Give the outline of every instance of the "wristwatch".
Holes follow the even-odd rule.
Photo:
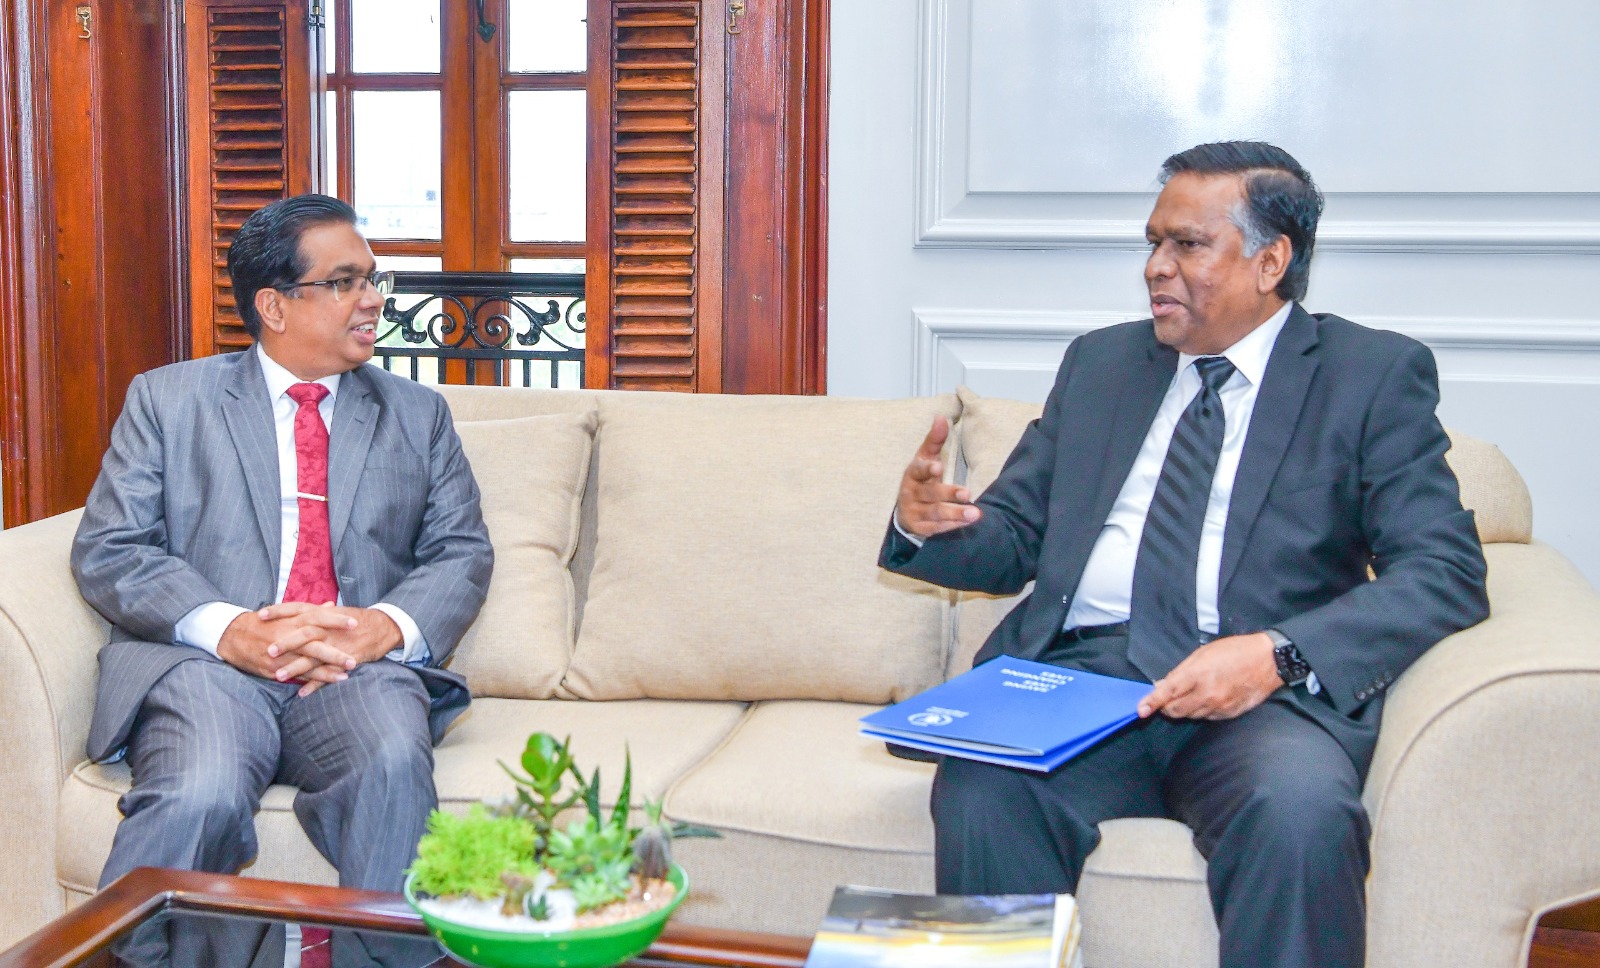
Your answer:
[[[1311,674],[1312,669],[1291,640],[1279,630],[1270,628],[1264,630],[1273,643],[1274,659],[1279,676],[1286,685],[1297,686],[1305,682]]]

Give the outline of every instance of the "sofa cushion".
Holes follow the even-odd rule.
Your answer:
[[[1191,831],[1180,822],[1154,818],[1130,818],[1101,822],[1101,843],[1086,861],[1077,896],[1083,920],[1084,963],[1098,968],[1143,968],[1155,965],[1177,968],[1215,968],[1218,962],[1218,935],[1206,881],[1206,862],[1194,846]]]
[[[603,802],[614,803],[627,752],[632,754],[634,802],[662,798],[670,783],[724,740],[745,714],[744,704],[642,701],[609,703],[491,699],[477,699],[436,749],[435,781],[442,807],[460,812],[473,802],[512,793],[513,785],[496,761],[516,766],[529,733],[538,730],[573,739],[574,752],[585,771],[601,768]],[[108,853],[119,816],[116,801],[130,786],[126,764],[97,765],[84,762],[74,770],[62,788],[57,829],[74,832],[58,839],[56,865],[59,883],[70,890],[92,891]],[[305,837],[292,811],[294,788],[277,784],[268,789],[255,822],[261,849],[258,861],[243,872],[251,876],[323,884],[338,882],[333,870]]]
[[[568,566],[578,541],[581,502],[588,474],[596,414],[592,408],[580,412],[459,423],[458,432],[482,493],[483,514],[495,551],[495,566],[485,606],[453,654],[449,667],[466,676],[474,696],[542,699],[553,696],[570,660],[576,630],[576,602]]]
[[[877,569],[876,558],[902,470],[936,414],[955,417],[955,396],[893,401],[792,397],[718,397],[620,393],[601,397],[594,489],[597,503],[596,550],[577,645],[561,694],[585,699],[660,698],[723,699],[803,698],[874,702],[905,698],[942,678],[945,591]]]
[[[726,830],[735,830],[872,851],[932,854],[933,836],[927,800],[934,767],[930,764],[891,757],[882,744],[857,735],[858,719],[879,707],[849,703],[806,701],[772,701],[756,704],[718,750],[671,786],[665,808],[672,818]]]
[[[911,891],[931,891],[933,834],[928,804],[933,765],[889,757],[882,743],[857,735],[857,720],[877,707],[845,703],[780,701],[757,703],[720,748],[670,787],[665,808],[671,818],[714,827],[742,847],[735,857],[724,857],[725,841],[685,842],[682,852],[692,871],[758,857],[794,872],[788,881],[813,886],[798,896],[784,898],[776,929],[796,933],[813,932],[828,904],[828,891],[816,889],[816,882],[861,884]],[[1205,881],[1206,866],[1185,825],[1160,819],[1129,819],[1102,823],[1102,842],[1088,860],[1078,895],[1084,911],[1087,961],[1095,965],[1216,965],[1217,938]],[[723,899],[719,906],[740,911],[740,898]],[[744,911],[744,916],[770,922],[774,916]],[[822,878],[810,877],[813,866],[821,869]]]
[[[599,398],[609,391],[603,391],[463,385],[440,385],[435,388],[445,399],[457,424],[470,422],[562,413],[578,413],[594,409]]]
[[[1529,543],[1533,540],[1531,495],[1522,477],[1498,446],[1481,439],[1446,429],[1452,444],[1446,457],[1460,484],[1460,495],[1463,506],[1474,511],[1481,543]]]

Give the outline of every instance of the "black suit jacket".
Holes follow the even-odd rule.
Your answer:
[[[1373,751],[1384,690],[1438,639],[1487,617],[1486,568],[1471,512],[1461,508],[1456,479],[1443,458],[1449,441],[1435,415],[1438,394],[1435,364],[1428,348],[1403,335],[1364,328],[1333,315],[1311,315],[1295,305],[1274,347],[1258,395],[1233,490],[1224,537],[1218,607],[1222,636],[1278,628],[1295,642],[1323,684],[1320,696],[1283,688],[1277,695],[1327,727],[1364,772]],[[996,481],[977,501],[984,513],[978,523],[928,540],[920,549],[890,527],[879,562],[888,569],[945,586],[994,594],[1014,594],[1033,579],[1035,590],[1000,623],[976,658],[1040,656],[1060,630],[1091,551],[1176,370],[1177,352],[1157,342],[1150,319],[1089,332],[1070,344],[1040,419],[1030,424]]]

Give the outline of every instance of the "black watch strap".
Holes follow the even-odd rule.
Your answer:
[[[1280,678],[1286,685],[1297,686],[1305,682],[1311,674],[1311,668],[1292,641],[1277,629],[1266,629],[1265,632],[1273,642],[1275,664]]]

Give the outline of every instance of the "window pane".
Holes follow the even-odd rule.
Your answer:
[[[508,162],[510,238],[514,241],[583,241],[585,233],[585,144],[586,94],[581,91],[514,91],[508,93]]]
[[[375,254],[375,262],[379,270],[408,271],[442,271],[442,258],[437,256],[416,256]],[[399,305],[411,305],[406,300],[414,300],[421,297],[400,295],[395,297]]]
[[[335,91],[329,91],[325,93],[324,110],[324,132],[325,166],[323,177],[323,192],[329,195],[338,196],[337,174],[338,170],[338,150],[337,96]]]
[[[440,51],[439,0],[352,0],[352,67],[357,72],[438,73],[440,69]]]
[[[441,271],[442,258],[435,256],[375,255],[377,269],[401,271]],[[393,372],[431,384],[440,383],[438,357],[422,357],[415,360],[417,369],[413,377],[412,360],[409,356],[391,359],[389,367]],[[432,343],[410,344],[404,340],[400,324],[385,319],[380,321],[379,336],[380,351],[370,362],[381,367],[383,363],[382,347],[411,348],[427,348]],[[390,296],[398,312],[409,309],[428,297],[420,294],[397,294]],[[427,327],[440,308],[440,304],[436,302],[418,313],[413,324],[419,328]]]
[[[510,260],[510,271],[536,273],[583,273],[587,270],[585,260],[580,258],[515,258]]]
[[[585,70],[587,61],[586,0],[509,0],[509,17],[507,39],[508,70],[516,72],[580,72]]]
[[[330,74],[336,72],[338,66],[336,55],[337,29],[337,16],[338,4],[329,2],[324,4],[324,28],[323,35],[325,72]]]
[[[353,96],[353,203],[360,217],[360,229],[370,238],[440,239],[442,222],[441,178],[440,94],[436,91],[354,91]]]

